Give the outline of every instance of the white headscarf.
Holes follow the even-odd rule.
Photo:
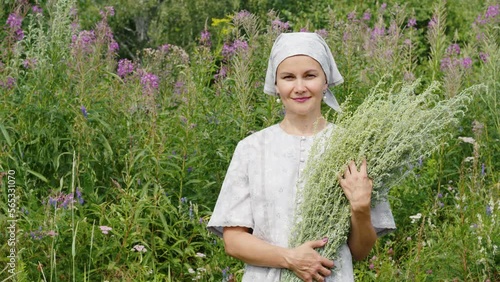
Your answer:
[[[295,32],[293,33],[283,33],[279,35],[275,41],[269,58],[264,87],[264,93],[271,95],[276,95],[276,74],[277,68],[282,61],[289,57],[297,55],[306,55],[316,60],[321,66],[326,76],[328,86],[334,86],[343,82],[343,78],[339,72],[330,49],[324,39],[316,33],[306,32]],[[325,103],[337,112],[341,112],[339,104],[331,91],[327,88],[324,99]]]

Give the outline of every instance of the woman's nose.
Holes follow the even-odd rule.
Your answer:
[[[295,92],[298,93],[302,93],[306,91],[305,81],[304,81],[301,79],[297,79],[295,85]]]

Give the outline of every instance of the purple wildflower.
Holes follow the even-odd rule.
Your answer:
[[[36,5],[35,5],[33,6],[32,7],[32,12],[36,14],[40,14],[44,12],[43,11],[42,8]]]
[[[369,266],[369,269],[373,270],[375,266],[374,265],[372,262]]]
[[[176,83],[174,85],[174,93],[178,95],[180,95],[184,93],[185,93],[185,83],[182,81],[176,81]]]
[[[319,29],[321,30],[316,30],[315,33],[316,33],[322,37],[323,38],[327,38],[328,36],[328,31],[325,29]]]
[[[146,92],[145,94],[151,94],[154,90],[158,89],[159,85],[159,77],[151,73],[146,73],[142,75],[140,82]]]
[[[113,6],[106,6],[105,9],[108,14],[108,15],[113,16],[115,15],[115,11]]]
[[[121,59],[120,61],[119,59],[118,65],[117,74],[121,77],[123,78],[134,71],[134,66],[133,62],[127,59]]]
[[[79,204],[82,205],[84,202],[84,198],[83,200],[82,194],[79,188],[77,186],[76,191],[76,193]]]
[[[187,197],[183,197],[180,199],[181,203],[186,203],[187,201]]]
[[[489,55],[487,53],[481,52],[479,54],[480,59],[485,63],[489,60],[488,59]]]
[[[353,11],[349,13],[347,17],[347,18],[349,21],[353,21],[356,20],[356,15],[355,11]]]
[[[83,105],[82,104],[81,108],[80,108],[82,113],[85,118],[89,117],[88,116],[87,110],[85,106]]]
[[[446,50],[446,53],[451,56],[452,55],[457,54],[455,55],[459,55],[461,51],[460,46],[458,44],[454,43],[455,44],[451,44]]]
[[[412,28],[416,26],[417,22],[415,18],[411,18],[408,20],[407,27]]]
[[[170,51],[171,45],[169,44],[166,44],[162,45],[158,48],[161,52],[168,53]]]
[[[481,174],[482,176],[486,175],[486,172],[485,163],[482,163],[481,166]]]
[[[492,207],[489,205],[487,205],[486,208],[486,214],[487,216],[491,216],[492,212]]]
[[[440,68],[442,71],[448,69],[453,66],[453,63],[451,59],[452,58],[446,57],[444,58],[440,61]]]
[[[367,12],[366,11],[363,15],[362,20],[369,21],[371,18],[371,13]]]
[[[32,69],[36,65],[36,61],[37,62],[35,58],[27,58],[29,59],[25,59],[22,64],[24,68],[28,69]]]
[[[202,31],[200,37],[200,44],[204,46],[210,47],[211,45],[211,35],[209,31],[205,29],[205,30]]]
[[[15,13],[10,13],[6,22],[6,23],[10,28],[12,30],[16,30],[20,29],[22,24],[23,18],[19,15]]]
[[[381,6],[380,8],[381,10],[385,10],[387,7],[387,3],[384,2]]]
[[[437,25],[437,20],[436,16],[433,16],[429,22],[428,25],[429,28],[432,28]]]
[[[24,31],[21,29],[19,29],[15,31],[15,37],[17,41],[19,41],[23,39],[24,37]]]
[[[500,14],[500,8],[499,10],[500,5],[493,5],[488,7],[485,16],[485,18],[493,18]]]
[[[234,15],[233,20],[233,21],[237,26],[245,22],[247,18],[251,17],[251,13],[246,10],[242,10]]]
[[[438,204],[440,208],[444,207],[444,203],[440,202]]]
[[[465,57],[464,59],[463,57],[461,64],[462,62],[462,66],[466,69],[470,68],[472,64],[472,59],[469,57]]]
[[[235,40],[232,44],[228,43],[226,43],[223,45],[222,52],[223,57],[227,59],[234,55],[239,51],[248,49],[248,43],[245,41],[239,40]]]
[[[376,38],[384,35],[385,33],[385,28],[383,27],[376,27],[372,30],[371,35],[371,37],[374,38]]]
[[[437,197],[440,198],[442,198],[444,196],[440,193],[438,193]]]
[[[108,46],[108,51],[111,53],[115,53],[118,49],[119,51],[119,45],[115,40],[111,40],[111,41]]]
[[[57,201],[61,201],[60,207],[64,208],[68,208],[68,205],[70,205],[74,203],[75,202],[74,198],[72,194],[63,194],[59,197],[61,198]]]
[[[214,77],[216,80],[225,78],[227,75],[227,66],[223,66],[218,70],[217,74],[214,75]]]
[[[277,19],[273,21],[272,22],[272,29],[275,30],[280,31],[278,32],[283,32],[289,29],[290,27],[289,22],[283,22]]]
[[[91,45],[95,42],[96,38],[95,33],[93,30],[84,30],[78,33],[78,35],[74,35],[72,36],[72,40],[71,47],[75,50],[81,51],[85,53],[90,53],[91,49]]]
[[[7,79],[5,83],[3,83],[3,86],[8,89],[12,89],[16,83],[16,79],[14,78],[9,76],[8,78],[7,76]]]
[[[49,201],[48,199],[49,206],[50,205],[54,207],[57,207],[57,199],[55,198],[49,197]]]
[[[100,14],[103,18],[107,18],[109,16],[114,16],[115,12],[114,7],[110,6],[106,6],[105,9],[106,10],[100,10]]]
[[[302,27],[299,31],[300,32],[309,32],[309,31],[306,27]]]

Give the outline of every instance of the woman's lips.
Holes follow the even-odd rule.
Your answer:
[[[311,98],[309,97],[301,97],[299,98],[293,98],[293,100],[301,103],[305,102]]]

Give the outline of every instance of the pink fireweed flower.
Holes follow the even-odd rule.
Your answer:
[[[76,51],[80,51],[84,53],[90,53],[92,49],[92,46],[96,40],[96,36],[94,31],[92,30],[84,30],[75,35],[73,35],[72,38],[71,48]]]
[[[485,14],[485,18],[494,18],[498,15],[500,14],[500,5],[493,5],[488,7],[486,12]]]
[[[32,9],[31,9],[34,14],[39,14],[43,13],[43,9],[40,7],[36,5],[32,6]]]
[[[248,43],[245,41],[239,40],[235,40],[232,44],[230,43],[225,43],[223,46],[222,50],[222,54],[225,59],[228,59],[240,51],[246,51],[248,48]]]
[[[209,31],[205,29],[205,30],[202,31],[200,35],[200,44],[204,46],[210,47],[211,45],[211,35]]]
[[[371,18],[371,13],[367,12],[366,11],[363,15],[362,20],[369,21]]]
[[[12,30],[16,30],[20,29],[22,24],[23,18],[19,15],[15,13],[11,13],[8,17],[6,23],[9,27]]]
[[[130,250],[132,251],[143,252],[147,252],[147,248],[146,250],[145,246],[137,244],[138,245],[136,245]]]
[[[242,10],[234,15],[233,20],[234,24],[238,26],[239,25],[243,24],[250,16],[251,18],[251,13],[245,10]]]
[[[328,36],[328,31],[325,29],[319,29],[321,30],[316,30],[315,33],[316,33],[322,37],[323,38],[327,38]]]
[[[428,25],[429,28],[433,28],[436,24],[437,26],[437,20],[436,16],[433,16],[429,22]]]
[[[277,19],[277,20],[272,21],[272,29],[277,31],[282,32],[287,31],[290,27],[289,22],[283,22]]]
[[[453,54],[459,55],[461,51],[461,50],[458,44],[454,43],[455,44],[451,44],[446,50],[446,53],[449,55],[455,55]]]
[[[134,71],[134,66],[133,62],[127,59],[120,59],[118,63],[117,74],[121,77],[123,78],[129,74],[133,73]]]
[[[347,16],[347,18],[349,21],[353,21],[356,20],[356,15],[355,11],[350,12]]]
[[[300,32],[309,32],[309,31],[306,27],[302,27],[299,31]]]
[[[408,20],[407,27],[412,28],[416,26],[417,22],[415,18],[411,18]]]
[[[170,51],[171,47],[171,45],[169,44],[165,44],[161,45],[159,48],[158,46],[158,50],[159,50],[164,53],[168,53]]]
[[[382,36],[385,34],[385,28],[383,27],[374,27],[374,28],[371,33],[371,37],[372,39],[375,38]]]
[[[141,78],[140,82],[143,87],[143,93],[146,95],[151,95],[154,91],[154,90],[158,89],[159,85],[159,77],[151,73],[144,73],[141,77]]]
[[[485,64],[488,60],[489,55],[487,53],[481,52],[479,53],[479,57],[481,60],[481,62],[482,60]]]
[[[119,51],[119,44],[114,40],[113,40],[109,43],[108,47],[108,51],[111,53],[115,53],[118,49]]]
[[[109,232],[110,230],[111,232],[112,228],[108,226],[99,226],[100,229],[103,234],[108,234]]]
[[[470,68],[472,65],[472,59],[469,57],[465,57],[464,59],[463,57],[461,64],[462,62],[462,66],[466,69]]]
[[[29,58],[25,59],[22,63],[23,67],[26,69],[30,69],[34,68],[37,62],[35,58]]]

